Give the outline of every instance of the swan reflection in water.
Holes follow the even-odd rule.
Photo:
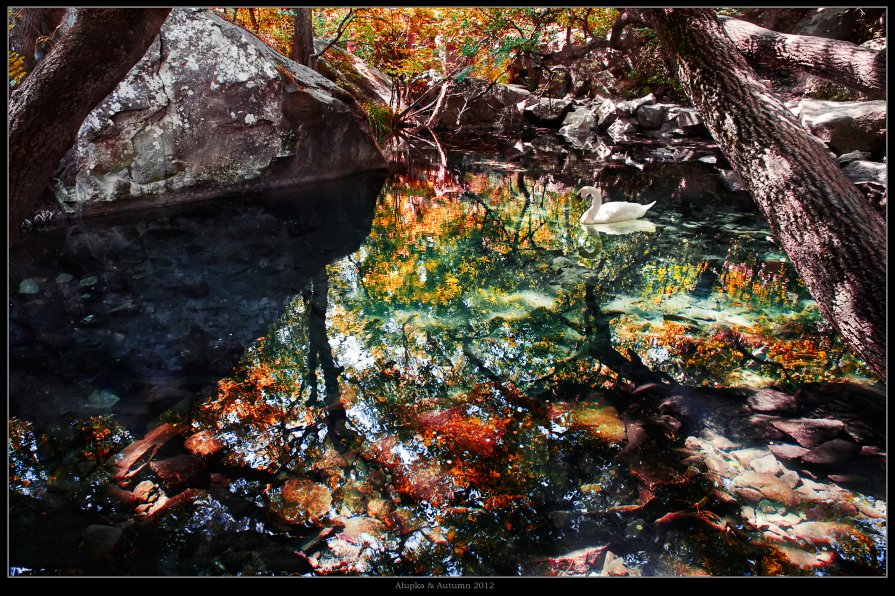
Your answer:
[[[587,234],[582,236],[579,242],[579,254],[586,258],[593,258],[600,254],[603,248],[601,234],[612,235],[626,235],[640,232],[653,234],[656,230],[656,225],[648,220],[638,219],[621,222],[606,224],[579,224],[581,229]]]

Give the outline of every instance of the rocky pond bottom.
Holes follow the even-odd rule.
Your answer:
[[[10,257],[10,575],[487,575],[608,576],[881,575],[886,573],[885,391],[827,326],[746,194],[731,190],[712,148],[633,146],[600,162],[523,147],[503,154],[455,154],[445,164],[415,163],[383,179],[363,176],[303,191],[165,211],[148,218],[100,219],[43,233]],[[658,203],[635,225],[581,228],[577,187],[596,182],[606,185],[610,199]]]

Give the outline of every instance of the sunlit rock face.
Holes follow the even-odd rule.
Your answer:
[[[134,206],[177,203],[248,191],[265,190],[382,168],[385,161],[370,134],[361,111],[351,96],[317,73],[281,56],[249,33],[204,9],[174,9],[150,49],[119,86],[86,118],[71,152],[63,161],[52,189],[67,211],[91,213],[115,211]]]
[[[437,126],[443,130],[466,132],[485,129],[498,129],[503,132],[518,131],[522,125],[521,108],[529,99],[531,95],[529,91],[516,85],[493,84],[479,79],[470,78],[455,84],[455,93],[446,98],[444,110]]]
[[[881,158],[885,152],[885,136],[886,102],[882,100],[861,102],[839,102],[807,99],[801,101],[793,111],[808,130],[827,144],[837,155],[854,151],[868,151],[875,158]]]

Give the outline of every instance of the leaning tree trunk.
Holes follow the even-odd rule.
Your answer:
[[[886,50],[876,51],[861,47],[849,42],[810,36],[778,33],[741,20],[721,16],[720,21],[725,31],[739,49],[750,61],[768,67],[805,72],[863,92],[871,99],[884,99],[886,94]]]
[[[680,82],[737,174],[746,182],[758,207],[766,217],[775,236],[789,256],[827,320],[831,322],[854,351],[885,381],[886,330],[885,326],[886,236],[885,223],[833,160],[824,144],[809,134],[759,80],[711,12],[704,9],[639,9],[639,16],[652,27],[675,66]]]
[[[17,239],[22,221],[34,211],[38,198],[49,182],[51,175],[75,140],[78,130],[91,111],[110,93],[147,51],[171,9],[129,9],[79,9],[77,21],[70,31],[24,81],[23,85],[12,94],[9,107],[9,230],[11,243]]]

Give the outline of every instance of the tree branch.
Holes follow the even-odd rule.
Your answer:
[[[874,51],[848,42],[811,36],[778,33],[741,20],[728,17],[718,17],[724,30],[735,44],[738,50],[752,62],[768,67],[805,72],[863,92],[873,99],[884,99],[886,95],[886,50]]]

